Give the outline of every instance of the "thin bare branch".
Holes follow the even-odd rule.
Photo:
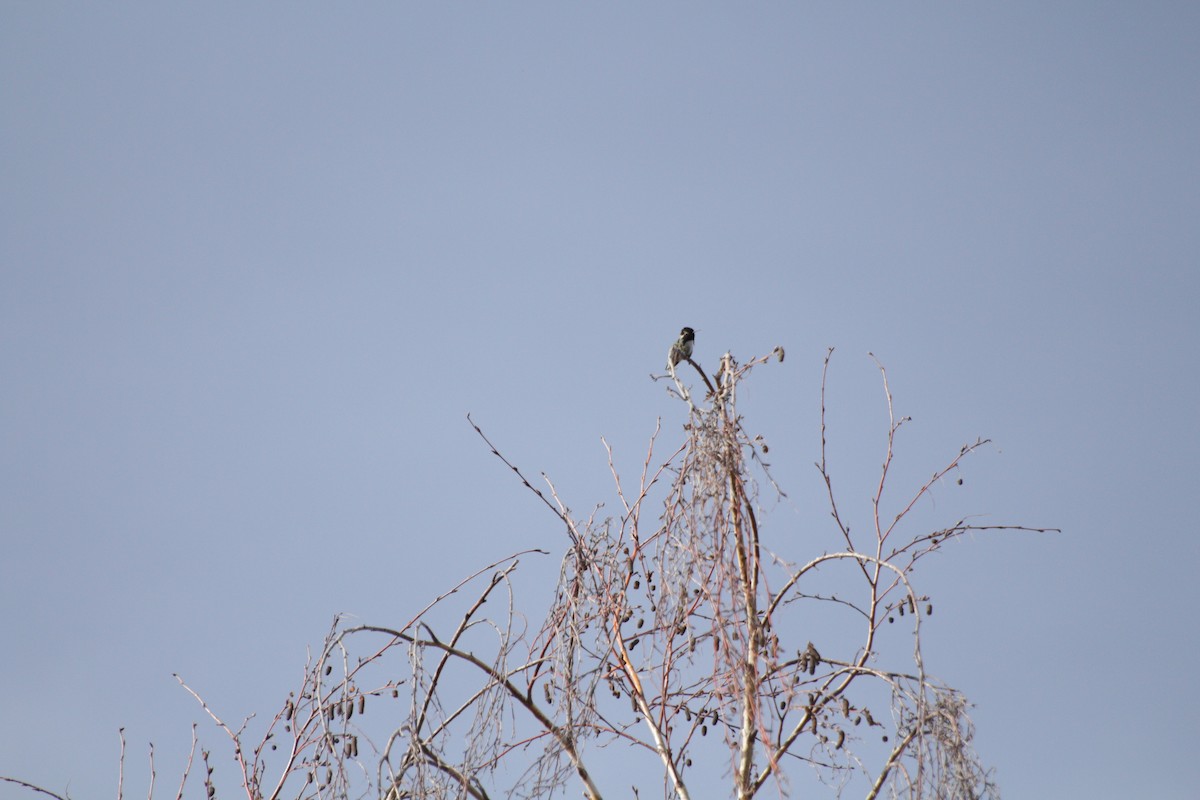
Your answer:
[[[10,777],[0,776],[0,780],[9,783],[19,786],[34,792],[46,795],[57,800],[69,800],[69,797],[65,797],[46,789],[25,781]]]

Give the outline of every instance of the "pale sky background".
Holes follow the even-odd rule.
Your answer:
[[[0,772],[82,798],[115,796],[118,729],[124,726],[132,756],[126,796],[143,795],[146,743],[157,744],[161,793],[178,778],[194,720],[230,780],[226,743],[170,675],[179,672],[229,718],[274,713],[337,612],[392,625],[485,561],[531,546],[552,550],[529,574],[552,577],[565,546],[561,525],[489,454],[464,419],[468,411],[528,474],[548,473],[577,512],[614,501],[601,435],[632,474],[660,415],[666,444],[681,441],[682,408],[650,379],[682,324],[699,328],[697,358],[711,369],[725,349],[745,357],[785,345],[787,362],[759,371],[741,400],[749,424],[766,435],[787,500],[769,509],[773,529],[820,542],[830,525],[816,472],[820,360],[831,345],[831,448],[849,516],[865,523],[887,422],[871,350],[887,365],[899,413],[915,418],[902,434],[896,486],[918,484],[976,436],[996,441],[966,465],[964,486],[941,487],[934,512],[981,514],[981,521],[1062,527],[1062,535],[978,535],[925,564],[919,578],[940,604],[925,631],[928,667],[976,703],[977,747],[1008,798],[1193,797],[1200,738],[1196,615],[1200,199],[1200,13],[1197,3],[579,4],[5,4],[0,15]]]

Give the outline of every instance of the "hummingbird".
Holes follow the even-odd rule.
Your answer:
[[[682,328],[679,338],[671,346],[668,355],[668,366],[671,368],[675,367],[681,360],[690,359],[693,352],[695,335],[693,329],[686,326]]]

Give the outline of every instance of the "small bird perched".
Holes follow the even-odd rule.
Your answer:
[[[685,326],[682,329],[678,340],[671,345],[668,356],[668,368],[674,368],[681,360],[690,359],[693,352],[695,335],[693,329]]]

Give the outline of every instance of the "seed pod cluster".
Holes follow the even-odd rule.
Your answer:
[[[806,672],[810,675],[815,675],[815,672],[822,659],[815,647],[810,641],[803,652],[798,651],[798,666],[801,673]]]

